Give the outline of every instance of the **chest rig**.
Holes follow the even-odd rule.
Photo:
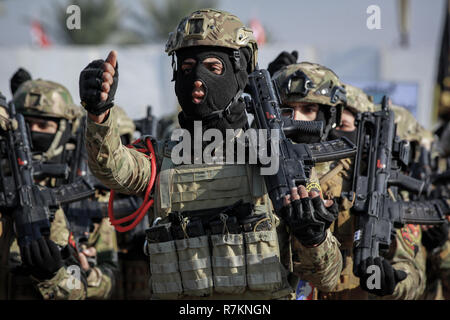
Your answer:
[[[279,221],[272,213],[271,203],[265,188],[264,179],[260,175],[257,167],[245,164],[208,164],[176,165],[171,161],[170,152],[165,151],[161,164],[155,191],[155,223],[146,231],[147,241],[147,252],[150,258],[151,286],[152,297],[161,299],[204,298],[267,298],[282,297],[286,292],[286,273],[280,261],[280,252],[276,227]]]

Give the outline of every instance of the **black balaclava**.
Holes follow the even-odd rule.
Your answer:
[[[334,128],[335,129],[330,130],[329,136],[329,140],[340,139],[341,137],[345,137],[355,144],[356,144],[357,132],[357,130],[356,129],[352,131],[346,131],[338,130]]]
[[[246,85],[248,78],[247,66],[250,59],[250,54],[249,50],[245,48],[238,51],[220,47],[204,46],[198,46],[194,47],[190,47],[177,51],[177,69],[175,77],[175,91],[182,110],[178,115],[180,126],[192,132],[194,121],[202,121],[203,131],[210,128],[214,128],[218,129],[224,133],[226,129],[236,129],[243,128],[247,122],[247,118],[245,112],[245,104],[243,100],[239,99]],[[218,75],[213,73],[204,66],[202,61],[210,57],[218,58],[223,64],[223,69],[222,74]],[[198,80],[202,82],[205,93],[202,101],[199,105],[192,102],[192,93],[194,86],[194,82]],[[194,58],[197,62],[188,74],[184,74],[181,69],[182,62],[188,58]],[[225,109],[229,111],[225,113],[221,111]],[[235,53],[239,53],[239,57],[236,57]]]
[[[31,140],[33,148],[33,154],[43,154],[48,151],[52,143],[56,136],[56,134],[47,133],[32,131],[30,129]],[[69,141],[71,137],[71,131],[72,127],[70,123],[66,121],[66,126],[62,134],[59,142],[57,148],[61,146],[65,146]],[[50,159],[42,159],[47,163],[62,163],[63,159],[64,151],[55,156]],[[61,123],[62,119],[58,121],[58,130]]]
[[[55,134],[41,132],[31,131],[31,138],[34,152],[44,153],[45,152],[49,149],[51,144],[55,137]]]
[[[330,130],[329,134],[329,138],[328,140],[340,139],[341,137],[345,137],[355,144],[356,144],[357,136],[357,128],[356,128],[352,131],[346,131],[338,130],[335,128],[334,128]],[[346,110],[349,110],[351,112],[354,117],[355,119],[356,117],[356,112],[351,111],[348,109]]]

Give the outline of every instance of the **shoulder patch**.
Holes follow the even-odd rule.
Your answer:
[[[401,233],[403,241],[408,248],[411,249],[415,256],[419,250],[419,246],[421,242],[421,230],[419,225],[415,225],[409,224],[401,228]]]

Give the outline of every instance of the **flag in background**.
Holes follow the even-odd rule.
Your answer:
[[[49,47],[51,44],[50,40],[40,22],[36,20],[33,20],[31,24],[31,33],[32,43],[42,48]]]
[[[264,28],[259,20],[254,18],[255,19],[251,19],[250,23],[250,27],[253,31],[253,33],[257,42],[258,46],[261,46],[266,43],[266,37],[265,33]]]

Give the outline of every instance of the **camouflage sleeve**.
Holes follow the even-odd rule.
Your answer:
[[[118,261],[118,251],[116,235],[113,226],[110,225],[108,219],[104,218],[100,224],[98,229],[90,236],[90,242],[93,243],[97,253],[97,266],[92,268],[87,280],[87,299],[108,299],[114,290],[115,284],[115,279],[119,268]]]
[[[419,225],[407,225],[402,228],[397,230],[396,239],[395,251],[391,261],[393,268],[398,270],[402,270],[407,273],[407,277],[396,285],[393,295],[384,297],[384,299],[415,300],[420,298],[424,292],[426,284],[426,255],[424,247],[421,244],[421,230]]]
[[[326,292],[332,291],[337,285],[342,269],[343,264],[341,253],[339,249],[340,244],[337,240],[328,229],[327,231],[327,236],[323,243],[315,247],[304,247],[294,236],[293,245],[293,271],[302,279],[310,282],[321,291]]]
[[[108,187],[121,193],[130,194],[140,194],[144,192],[149,182],[151,168],[149,159],[142,153],[132,148],[128,148],[122,145],[117,125],[117,112],[112,107],[108,118],[103,124],[98,124],[88,118],[87,117],[86,139],[86,145],[88,153],[88,161],[89,167],[93,174],[104,184]]]
[[[41,294],[44,300],[82,300],[86,299],[86,288],[84,283],[70,272],[65,267],[61,267],[53,278],[43,281],[39,281],[31,277],[36,287]]]

